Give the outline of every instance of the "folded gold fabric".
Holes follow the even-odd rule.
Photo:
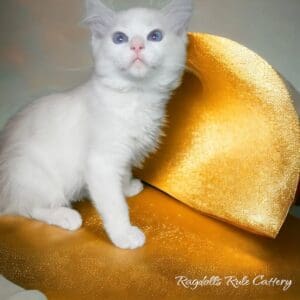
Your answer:
[[[300,289],[300,262],[299,258],[300,248],[299,232],[300,220],[289,216],[276,240],[257,236],[205,216],[155,189],[148,186],[141,195],[129,200],[132,221],[146,232],[147,242],[145,246],[137,250],[122,250],[114,247],[105,234],[99,216],[93,206],[88,202],[79,203],[76,207],[84,217],[84,227],[77,232],[70,232],[35,221],[16,217],[0,217],[0,271],[6,278],[27,289],[36,289],[41,291],[51,300],[73,300],[124,299],[128,300],[151,299],[189,300],[194,299],[251,299],[294,300],[299,299]],[[183,280],[178,283],[181,275]]]
[[[275,237],[279,231],[293,202],[299,178],[300,164],[300,149],[299,121],[286,87],[271,66],[256,54],[244,47],[230,40],[210,35],[192,33],[190,37],[188,60],[188,68],[190,72],[185,75],[183,83],[169,104],[169,122],[161,149],[148,160],[143,170],[135,172],[142,179],[177,199],[200,211],[258,234]]]

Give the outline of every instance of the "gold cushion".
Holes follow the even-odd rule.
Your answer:
[[[138,250],[122,250],[113,246],[105,234],[98,214],[89,202],[78,203],[76,207],[84,217],[84,227],[77,232],[70,232],[35,221],[16,217],[0,217],[0,271],[4,276],[27,289],[39,289],[47,295],[50,300],[71,299],[133,299],[216,299],[222,295],[223,299],[261,299],[298,299],[300,292],[300,268],[299,253],[300,245],[299,238],[300,220],[289,216],[276,240],[257,236],[203,215],[151,187],[147,187],[142,194],[129,200],[132,221],[146,232],[147,244]],[[185,276],[191,279],[201,279],[205,277],[218,276],[224,280],[221,286],[203,286],[193,290],[177,285],[175,276]],[[284,286],[253,285],[252,281],[258,275],[263,275],[268,282],[274,278],[292,280],[293,284],[287,291],[283,291]],[[251,284],[235,288],[230,283],[227,287],[224,276],[236,275],[239,279],[246,275]]]
[[[282,81],[272,67],[257,55],[241,45],[227,39],[210,35],[192,33],[190,37],[188,60],[188,67],[191,72],[186,74],[183,83],[169,104],[169,124],[161,147],[157,153],[149,159],[142,171],[136,171],[137,175],[147,182],[186,204],[207,214],[258,234],[275,237],[279,231],[293,202],[299,177],[300,165],[300,140],[299,121],[288,92]]]

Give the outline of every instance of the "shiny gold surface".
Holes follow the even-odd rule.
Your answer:
[[[225,299],[296,299],[300,293],[300,261],[299,257],[300,243],[298,237],[300,221],[290,216],[276,240],[254,235],[227,224],[209,218],[152,188],[148,187],[142,194],[129,200],[132,221],[145,231],[147,239],[146,247],[132,251],[118,249],[111,244],[104,233],[98,214],[89,202],[80,203],[76,206],[84,218],[84,227],[77,232],[70,232],[35,221],[14,217],[0,217],[0,272],[9,279],[27,288],[41,289],[51,300],[70,299],[134,299],[218,299],[218,295]],[[252,277],[261,274],[269,278],[275,277],[293,280],[294,284],[285,292],[279,287],[247,285],[236,288],[227,285],[198,287],[195,291],[176,285],[175,276],[183,275],[193,279],[200,279],[204,277],[234,275],[240,277],[247,276]]]
[[[232,41],[219,37],[203,34],[191,34],[188,61],[188,68],[193,72],[185,75],[184,82],[169,105],[169,125],[166,131],[166,137],[158,153],[148,160],[143,171],[137,171],[137,175],[147,182],[179,200],[205,213],[258,234],[275,237],[278,233],[285,219],[290,206],[293,202],[298,182],[300,168],[299,145],[300,147],[299,121],[286,88],[276,72],[260,57],[246,48]]]

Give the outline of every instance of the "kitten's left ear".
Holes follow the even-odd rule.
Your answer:
[[[115,17],[115,12],[111,9],[106,6],[99,0],[86,0],[86,18],[81,22],[84,24],[90,27],[91,30],[93,34],[94,34],[98,37],[103,37],[109,28],[113,25]]]
[[[170,28],[176,32],[176,34],[181,35],[185,33],[187,31],[188,25],[192,15],[193,5],[192,0],[172,0],[171,2],[162,9],[163,14],[165,15],[168,21]]]

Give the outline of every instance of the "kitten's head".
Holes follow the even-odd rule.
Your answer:
[[[186,54],[187,28],[192,12],[192,0],[173,0],[166,6],[160,10],[144,8],[135,8],[123,11],[116,12],[106,6],[99,0],[87,0],[87,16],[84,22],[90,27],[92,34],[92,44],[94,57],[96,65],[96,74],[112,84],[117,86],[146,83],[161,86],[176,85],[184,67]]]

